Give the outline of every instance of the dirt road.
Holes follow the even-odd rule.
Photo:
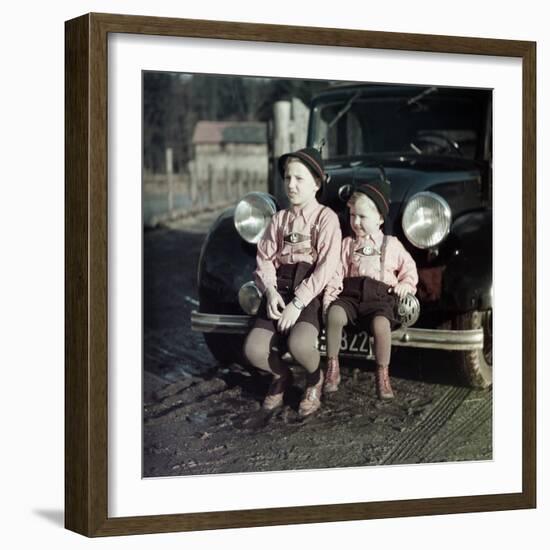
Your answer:
[[[144,238],[144,351],[143,476],[163,476],[300,469],[492,459],[492,391],[472,391],[460,386],[444,352],[395,350],[392,359],[392,382],[397,399],[382,403],[375,398],[373,365],[345,363],[340,391],[325,398],[321,410],[311,418],[302,421],[296,413],[304,385],[303,374],[295,367],[295,381],[284,407],[269,415],[259,408],[269,382],[266,376],[249,372],[238,365],[220,366],[211,356],[201,334],[190,330],[190,312],[197,308],[196,265],[201,244],[211,220],[207,218],[146,232]]]

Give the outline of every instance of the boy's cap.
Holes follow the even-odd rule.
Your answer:
[[[307,147],[294,152],[288,153],[281,156],[278,161],[278,166],[281,177],[284,177],[285,166],[287,159],[291,157],[296,158],[306,165],[313,175],[319,178],[321,185],[326,182],[326,174],[324,170],[324,166],[321,154],[318,150],[312,147]]]
[[[354,187],[353,191],[367,195],[375,204],[383,217],[387,216],[389,210],[391,187],[389,180],[384,176],[386,175],[382,173],[379,179],[371,180],[356,181]]]

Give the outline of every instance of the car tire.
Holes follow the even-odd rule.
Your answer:
[[[477,310],[457,315],[454,320],[453,328],[457,330],[467,330],[483,328],[484,332],[484,344],[483,349],[456,352],[456,359],[459,372],[465,384],[470,387],[478,389],[485,389],[491,387],[493,374],[492,367],[492,310],[482,311]]]

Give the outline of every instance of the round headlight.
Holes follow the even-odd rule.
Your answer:
[[[246,241],[253,244],[257,243],[262,236],[271,218],[277,209],[275,202],[267,193],[253,192],[244,196],[242,200],[236,205],[234,216],[234,224],[236,229],[242,238]]]
[[[440,196],[434,193],[428,192],[422,192],[413,196],[408,202],[403,214],[402,225],[405,235],[413,245],[419,248],[424,249],[433,247],[439,244],[449,233],[451,222],[451,211],[447,202]]]
[[[256,315],[261,301],[261,295],[257,287],[253,281],[249,281],[243,285],[240,289],[238,293],[238,297],[239,303],[241,307],[247,314],[252,315]]]

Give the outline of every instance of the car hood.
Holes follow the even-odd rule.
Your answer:
[[[409,198],[422,191],[428,191],[436,193],[443,197],[449,204],[454,219],[466,211],[478,209],[484,205],[487,191],[482,184],[482,177],[481,168],[478,163],[463,161],[459,163],[453,163],[449,169],[441,162],[425,162],[400,166],[390,166],[380,163],[383,167],[387,177],[391,183],[391,201],[389,219],[393,222],[398,223]],[[345,201],[340,197],[343,186],[353,184],[358,181],[375,180],[380,177],[380,170],[375,166],[366,167],[362,164],[350,162],[346,165],[335,165],[327,162],[326,168],[330,175],[330,181],[322,200],[334,209],[341,212],[345,209]]]

